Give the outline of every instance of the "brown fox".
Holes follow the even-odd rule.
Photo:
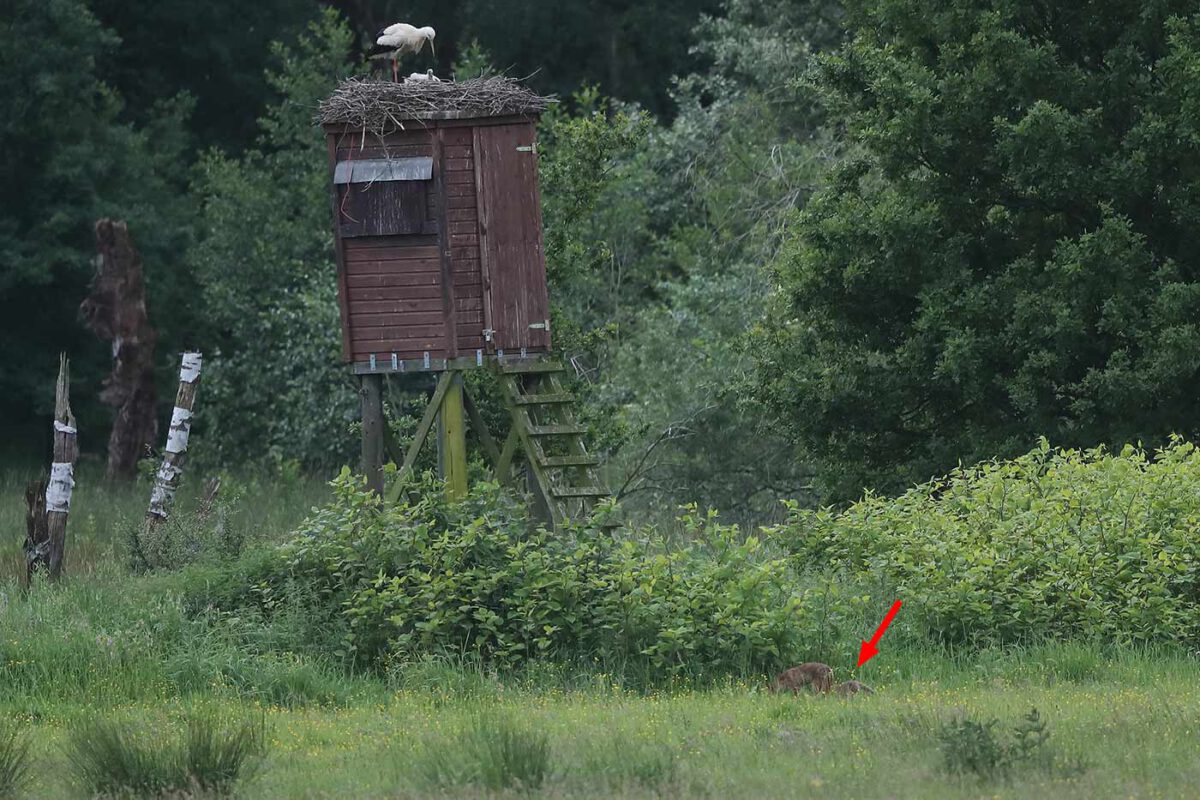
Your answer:
[[[834,691],[840,695],[847,697],[860,693],[871,695],[875,693],[873,689],[857,680],[850,680],[836,686]]]
[[[817,662],[808,662],[783,671],[772,681],[769,687],[772,693],[788,690],[794,695],[798,693],[803,686],[807,684],[813,693],[827,693],[831,690],[833,683],[833,669],[825,664]]]

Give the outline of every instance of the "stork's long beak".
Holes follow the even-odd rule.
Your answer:
[[[431,49],[431,53],[436,60],[436,50],[435,45],[433,39],[428,39]]]

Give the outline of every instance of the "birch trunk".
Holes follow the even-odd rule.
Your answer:
[[[26,586],[31,583],[33,574],[39,569],[44,569],[50,580],[57,581],[62,575],[65,550],[67,524],[74,485],[73,471],[78,455],[76,421],[69,405],[69,362],[64,353],[60,358],[60,366],[56,387],[53,456],[49,479],[34,483],[27,491],[27,539],[24,547],[26,562]]]
[[[183,354],[180,373],[180,381],[162,463],[157,471],[146,518],[147,527],[156,525],[168,517],[179,484],[186,455],[193,411],[199,383],[202,357],[199,352]]]

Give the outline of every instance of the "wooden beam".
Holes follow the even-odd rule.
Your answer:
[[[447,393],[451,380],[451,373],[447,372],[441,375],[439,382],[418,427],[403,463],[398,471],[395,479],[385,496],[386,502],[393,503],[398,500],[413,469],[420,450],[438,418],[443,399]]]
[[[495,469],[499,464],[501,455],[496,443],[471,396],[464,386],[464,397],[465,407],[471,424],[482,445],[489,460]]]
[[[511,474],[511,467],[519,442],[519,436],[515,423],[511,427],[503,449],[496,462],[495,473],[495,480],[502,485],[508,485]]]

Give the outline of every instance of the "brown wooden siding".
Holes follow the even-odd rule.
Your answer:
[[[446,347],[440,266],[436,236],[389,236],[385,237],[363,237],[343,240],[343,261],[347,284],[350,340],[353,361],[369,361],[371,354],[383,361],[389,360],[392,352],[402,359],[421,358],[426,351],[433,357],[441,357]]]
[[[489,317],[497,348],[511,351],[520,349],[547,350],[550,343],[548,330],[529,327],[545,323],[549,315],[544,259],[542,251],[540,208],[537,180],[536,132],[532,123],[474,128],[473,132],[480,195],[478,199],[482,236],[479,249]]]
[[[533,350],[548,348],[548,336],[527,326],[544,318],[546,303],[536,179],[536,156],[515,150],[533,143],[534,129],[529,120],[504,120],[438,122],[381,137],[359,132],[328,131],[331,169],[337,161],[422,156],[434,157],[435,178],[425,184],[419,207],[413,205],[409,188],[384,190],[405,195],[384,210],[356,205],[353,210],[386,220],[349,230],[336,229],[339,261],[339,281],[345,351],[353,362],[368,362],[373,353],[381,369],[386,369],[393,353],[400,359],[472,357],[477,349],[493,354],[497,345],[511,352],[525,346]],[[493,306],[500,308],[502,321],[508,330],[497,342],[485,342],[484,330],[493,327]],[[372,235],[381,225],[409,232],[398,235]],[[493,151],[481,163],[477,142],[485,142]]]
[[[483,331],[486,326],[483,309],[483,290],[478,256],[479,238],[473,136],[470,128],[453,128],[442,131],[446,175],[447,203],[446,217],[451,255],[451,267],[454,285],[455,321],[459,354],[468,356],[486,347]]]

